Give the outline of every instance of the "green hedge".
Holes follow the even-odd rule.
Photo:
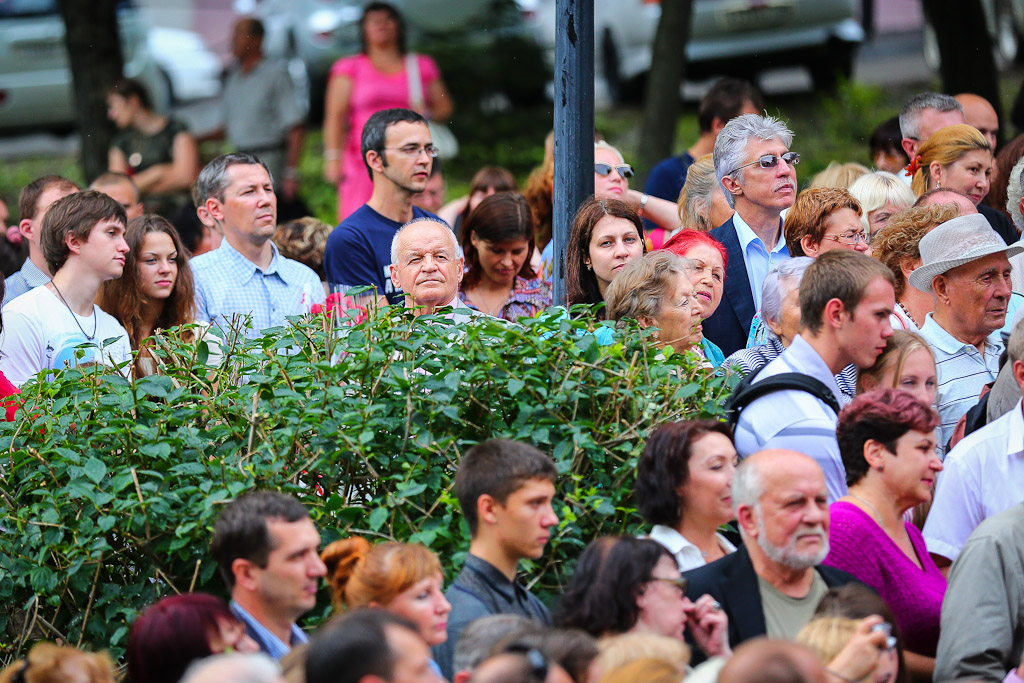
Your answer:
[[[640,526],[631,498],[634,463],[651,428],[667,420],[718,415],[726,383],[680,355],[659,356],[647,333],[635,328],[616,335],[614,345],[600,346],[588,332],[594,321],[553,316],[510,326],[483,317],[460,329],[393,310],[336,335],[322,318],[307,319],[253,341],[225,340],[222,363],[212,370],[205,366],[210,350],[205,343],[186,345],[172,335],[158,339],[165,374],[131,381],[90,368],[57,373],[53,380],[24,386],[24,420],[0,425],[0,505],[0,643],[0,659],[8,660],[39,638],[56,638],[122,656],[129,625],[144,606],[167,594],[194,589],[224,594],[208,551],[211,525],[223,503],[252,488],[292,492],[308,505],[326,543],[349,533],[423,542],[440,554],[449,580],[459,571],[469,539],[451,489],[453,471],[463,451],[484,439],[501,436],[527,441],[554,455],[562,475],[558,483],[560,525],[544,557],[527,570],[534,590],[550,598],[559,592],[581,548],[597,534],[636,532]],[[308,622],[315,623],[330,611],[326,591]]]

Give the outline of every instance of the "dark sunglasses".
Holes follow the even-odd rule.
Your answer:
[[[609,175],[613,169],[623,178],[628,180],[633,177],[634,173],[632,168],[629,164],[613,165],[599,162],[594,164],[595,172],[602,177]]]
[[[725,175],[731,175],[737,171],[755,164],[759,164],[762,169],[768,169],[777,166],[780,159],[790,165],[795,165],[799,163],[800,159],[800,154],[793,152],[788,152],[778,156],[771,154],[763,155],[756,160],[743,165],[734,169]]]
[[[542,683],[546,680],[549,669],[549,664],[547,659],[541,651],[534,647],[521,643],[512,643],[504,648],[504,652],[524,655],[528,663],[530,670],[530,674],[529,683]]]

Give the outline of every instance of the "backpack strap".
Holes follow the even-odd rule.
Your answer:
[[[766,378],[756,383],[752,382],[756,374],[752,372],[737,387],[727,404],[731,424],[736,424],[743,409],[758,399],[775,392],[790,390],[802,391],[808,393],[825,403],[838,415],[842,407],[829,387],[817,379],[801,373],[783,373]]]

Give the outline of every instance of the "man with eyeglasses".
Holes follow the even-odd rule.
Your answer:
[[[783,122],[773,117],[745,114],[731,120],[719,133],[713,153],[716,175],[725,192],[726,199],[736,212],[731,219],[709,233],[725,246],[729,255],[722,302],[714,314],[703,322],[704,336],[719,346],[726,357],[746,346],[752,319],[761,306],[761,292],[764,279],[774,265],[790,257],[782,227],[781,213],[792,205],[797,193],[795,165],[799,162],[799,155],[789,150],[793,135]]]
[[[1018,245],[1008,246],[979,213],[955,218],[939,225],[921,239],[920,248],[922,264],[909,275],[909,284],[922,291],[931,293],[935,307],[926,317],[920,331],[935,353],[938,384],[936,403],[941,421],[940,447],[946,447],[961,417],[976,403],[983,387],[996,379],[1004,345],[998,330],[1004,325],[1011,294],[1011,266],[1008,258],[1024,252],[1024,247]]]
[[[791,256],[808,256],[814,258],[833,249],[847,249],[863,253],[869,250],[861,219],[861,206],[846,188],[810,188],[800,193],[785,220],[784,230],[785,240]]]
[[[361,146],[364,162],[373,180],[373,192],[369,201],[346,218],[331,234],[327,242],[324,257],[324,269],[331,292],[344,292],[353,287],[372,286],[375,292],[359,297],[365,301],[374,299],[382,303],[403,304],[403,292],[394,285],[390,272],[392,239],[401,226],[417,218],[441,219],[413,204],[414,196],[424,191],[429,181],[432,164],[438,152],[433,144],[426,120],[413,110],[394,108],[380,111],[372,115],[363,128]]]

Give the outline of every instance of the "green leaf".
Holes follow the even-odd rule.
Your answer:
[[[85,475],[95,483],[99,483],[106,474],[107,470],[106,466],[103,462],[96,458],[89,458],[82,468]]]
[[[369,517],[369,528],[374,531],[378,531],[383,525],[386,522],[390,512],[387,508],[379,507],[373,510]]]

